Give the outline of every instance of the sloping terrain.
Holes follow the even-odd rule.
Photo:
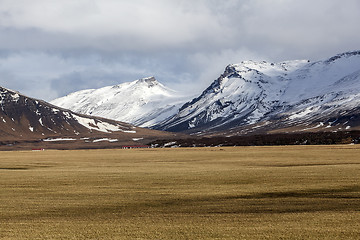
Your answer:
[[[17,92],[4,88],[0,87],[0,149],[11,149],[23,146],[27,148],[36,147],[52,146],[55,148],[74,148],[113,147],[119,147],[125,145],[141,145],[158,138],[175,136],[174,134],[147,129],[141,128],[125,123],[97,117],[92,117],[75,113],[71,111],[57,107],[46,102],[27,97]]]
[[[325,60],[312,63],[308,61],[293,61],[278,63],[258,62],[248,61],[227,66],[224,73],[216,80],[198,97],[182,106],[177,114],[154,127],[157,129],[184,132],[200,135],[232,135],[255,134],[274,132],[329,131],[354,130],[360,129],[359,109],[360,105],[360,51],[354,51],[340,54]]]
[[[157,123],[162,121],[176,113],[181,106],[190,98],[181,96],[176,92],[164,86],[153,77],[149,77],[131,82],[129,82],[114,86],[110,86],[98,89],[94,89],[84,90],[72,93],[64,97],[51,101],[52,104],[71,110],[78,113],[102,117],[130,123],[142,127],[150,127]]]
[[[152,77],[114,86],[76,92],[55,100],[51,103],[70,109],[75,112],[109,118],[159,130],[187,133],[198,136],[234,136],[254,134],[318,132],[330,132],[360,130],[360,51],[353,51],[340,54],[325,60],[314,62],[306,60],[287,61],[278,63],[249,61],[228,65],[223,74],[196,98],[184,104],[187,98],[165,87]]]

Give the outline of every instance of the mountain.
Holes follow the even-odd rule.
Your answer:
[[[123,145],[140,145],[149,142],[158,138],[171,137],[175,135],[173,134],[137,127],[122,122],[79,114],[73,112],[36,99],[30,98],[19,93],[2,87],[0,87],[0,149],[29,148],[36,146],[43,146],[59,148],[84,148],[105,147],[119,147]]]
[[[276,63],[249,61],[228,65],[223,74],[208,87],[200,96],[185,104],[180,108],[178,113],[153,127],[157,129],[178,132],[194,133],[200,135],[209,135],[221,133],[228,136],[255,133],[293,132],[310,131],[336,131],[360,129],[360,51],[353,51],[340,54],[325,60],[312,62],[305,60]]]
[[[175,114],[178,110],[189,98],[180,95],[176,92],[164,86],[153,77],[149,77],[131,82],[124,83],[119,85],[105,87],[98,89],[94,89],[84,90],[72,93],[64,97],[53,100],[51,103],[58,106],[69,109],[75,112],[95,116],[99,116],[120,121],[126,122],[143,127],[150,127],[162,121]]]

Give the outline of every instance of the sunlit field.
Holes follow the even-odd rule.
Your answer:
[[[360,145],[342,145],[340,146],[295,146],[164,149],[51,151],[35,152],[0,152],[0,239],[359,239],[360,233]]]

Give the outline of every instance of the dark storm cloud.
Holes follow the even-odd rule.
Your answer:
[[[357,25],[360,20],[360,2],[356,0],[230,0],[226,1],[214,0],[180,1],[156,0],[152,1],[142,0],[125,1],[105,0],[65,0],[61,1],[33,0],[30,5],[26,0],[0,0],[0,85],[22,91],[28,95],[49,100],[79,89],[102,87],[153,75],[166,85],[180,89],[189,89],[188,84],[192,84],[193,92],[199,92],[221,73],[227,64],[249,59],[276,61],[296,59],[308,59],[315,60],[345,51],[359,49],[360,35]]]

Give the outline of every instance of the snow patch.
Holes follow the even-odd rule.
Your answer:
[[[46,138],[48,139],[43,139],[43,141],[48,142],[63,141],[75,141],[78,139],[68,138],[53,138],[55,139],[51,138]]]
[[[20,95],[17,93],[16,93],[12,95],[13,100],[17,102],[20,98]]]
[[[165,147],[171,146],[176,144],[176,142],[168,142],[170,143],[165,143],[164,146]]]
[[[299,118],[301,118],[313,112],[315,112],[319,110],[320,108],[320,106],[316,106],[318,107],[308,107],[301,111],[294,114],[287,119],[292,120]]]
[[[324,125],[324,123],[320,122],[320,123],[313,127],[303,129],[300,131],[305,131],[315,129],[321,127],[325,126]]]
[[[145,139],[143,138],[132,138],[133,141],[139,141]]]
[[[136,131],[134,131],[124,130],[120,128],[120,125],[116,125],[105,122],[99,121],[95,121],[94,119],[86,118],[75,115],[72,116],[78,121],[78,123],[91,130],[94,130],[102,132],[109,133],[116,131],[121,131],[127,133],[136,133]]]
[[[100,139],[97,139],[93,140],[93,143],[104,141],[113,142],[117,142],[120,140],[116,139],[104,138]]]
[[[68,112],[63,112],[63,113],[67,119],[72,119],[72,115]]]
[[[136,131],[130,130],[121,130],[121,129],[119,130],[125,133],[136,133]]]

